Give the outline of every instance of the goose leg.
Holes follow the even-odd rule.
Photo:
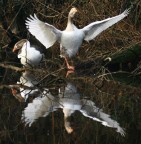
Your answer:
[[[68,69],[74,71],[75,70],[74,66],[70,66],[66,57],[65,56],[65,61]]]

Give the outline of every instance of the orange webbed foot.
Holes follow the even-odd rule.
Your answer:
[[[68,65],[68,67],[67,65],[68,70],[74,71],[75,69],[75,67],[73,66]]]

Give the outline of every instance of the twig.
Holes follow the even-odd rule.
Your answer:
[[[46,72],[46,70],[34,68],[35,69],[23,67],[21,68],[14,66],[3,63],[0,63],[0,67],[2,67],[8,69],[14,70],[20,72],[27,71],[31,71],[32,72],[33,71],[42,73],[40,72]]]
[[[30,87],[20,84],[14,84],[8,85],[4,84],[6,85],[0,85],[0,89],[7,88],[9,89],[14,88],[18,89],[21,88],[32,90],[36,89],[34,87]]]
[[[25,71],[25,68],[21,68],[14,66],[3,63],[0,63],[0,67],[6,68],[7,69],[11,69],[17,71],[21,71],[19,72],[24,71]]]
[[[11,26],[14,22],[15,20],[22,8],[25,3],[25,1],[24,1],[18,11],[10,24],[7,29],[7,32]]]
[[[98,78],[108,75],[117,74],[122,73],[131,74],[129,72],[121,71],[117,71],[119,72],[115,72],[105,73],[103,74],[98,76]]]

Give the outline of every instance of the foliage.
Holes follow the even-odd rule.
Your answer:
[[[0,60],[1,64],[0,71],[0,143],[65,143],[111,143],[130,144],[134,143],[138,144],[140,141],[141,126],[140,119],[141,117],[140,112],[141,108],[140,101],[141,101],[140,96],[141,92],[139,83],[140,83],[140,57],[141,16],[141,2],[138,0],[122,0],[103,0],[99,1],[93,0],[40,0],[2,0],[0,4]],[[20,103],[13,97],[9,88],[9,85],[14,85],[19,80],[21,73],[20,71],[24,71],[16,55],[12,51],[15,42],[23,38],[31,39],[36,41],[28,32],[25,26],[25,22],[26,18],[35,13],[40,19],[53,25],[62,30],[66,27],[66,24],[68,12],[72,6],[77,7],[79,11],[78,15],[74,20],[76,25],[81,28],[93,21],[105,19],[105,18],[114,16],[122,12],[127,8],[130,7],[131,4],[133,7],[129,16],[107,30],[100,35],[93,41],[89,43],[84,42],[80,50],[78,57],[73,59],[76,63],[76,73],[68,78],[65,77],[66,72],[63,60],[59,58],[59,44],[55,44],[52,48],[47,50],[47,60],[37,69],[30,69],[38,81],[40,87],[48,87],[55,96],[56,89],[66,86],[67,81],[75,82],[77,88],[83,96],[94,101],[98,107],[102,108],[107,113],[117,120],[126,130],[127,134],[125,138],[121,138],[114,130],[103,126],[84,117],[77,112],[73,115],[75,124],[75,131],[73,134],[69,135],[65,132],[63,124],[63,114],[59,111],[44,118],[39,119],[38,122],[31,127],[25,127],[23,123],[21,123],[21,112],[27,103]],[[104,59],[108,57],[112,57],[113,61],[107,63]],[[132,53],[136,53],[138,55],[133,57]],[[133,65],[132,69],[128,68]],[[124,69],[125,73],[121,73]],[[128,69],[125,68],[127,65]]]

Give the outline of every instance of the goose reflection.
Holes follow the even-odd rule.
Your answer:
[[[43,89],[42,91],[38,89],[36,89],[33,91],[30,92],[35,94],[35,92],[37,97],[30,103],[28,103],[27,107],[23,110],[22,115],[22,121],[26,123],[24,124],[31,126],[33,122],[34,122],[41,117],[45,117],[51,113],[51,112],[56,111],[61,108],[64,114],[64,124],[65,128],[68,133],[72,133],[73,131],[73,127],[71,126],[72,124],[70,118],[72,114],[76,111],[78,111],[83,114],[83,116],[87,117],[95,121],[97,121],[101,123],[103,125],[108,127],[115,128],[117,132],[124,136],[125,134],[124,130],[120,127],[119,123],[111,118],[109,117],[111,116],[103,112],[103,110],[97,107],[93,101],[81,98],[81,96],[76,87],[73,83],[68,82],[64,88],[60,88],[59,87],[57,96],[53,96],[49,89]],[[26,77],[28,82],[33,84],[34,80],[33,81],[31,80],[32,78],[28,76],[28,73],[26,73]],[[31,94],[25,90],[26,92],[24,93],[26,96],[23,98],[27,99],[27,95],[29,94]],[[29,77],[29,81],[28,79]]]
[[[39,93],[39,89],[35,88],[35,85],[39,84],[38,83],[37,79],[36,81],[34,74],[33,76],[32,73],[29,71],[25,71],[24,73],[23,71],[21,78],[20,76],[20,81],[17,82],[18,85],[20,85],[24,86],[22,87],[19,86],[19,89],[18,90],[13,88],[12,87],[12,92],[13,96],[21,102],[22,102],[26,101],[29,96],[38,94]]]

